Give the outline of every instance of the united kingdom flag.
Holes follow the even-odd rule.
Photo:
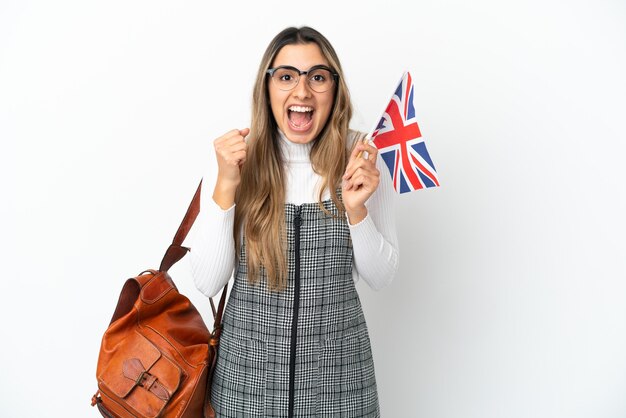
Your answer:
[[[425,144],[415,117],[415,111],[413,102],[414,94],[414,88],[410,74],[405,72],[390,102],[372,135],[372,139],[391,174],[394,187],[399,193],[403,193],[424,188],[436,187],[440,186],[436,171]]]

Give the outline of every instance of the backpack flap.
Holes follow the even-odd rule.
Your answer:
[[[135,331],[117,346],[113,355],[104,370],[98,378],[103,392],[109,392],[109,396],[116,397],[135,409],[138,414],[143,417],[157,417],[161,412],[177,389],[180,383],[182,374],[181,369],[169,358],[162,356],[158,348],[142,335]]]

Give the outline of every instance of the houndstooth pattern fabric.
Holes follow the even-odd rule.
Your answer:
[[[365,320],[352,276],[352,249],[349,230],[344,216],[337,216],[337,207],[329,200],[323,204],[334,216],[328,216],[314,203],[299,205],[285,204],[288,247],[288,284],[285,290],[278,292],[269,292],[264,277],[255,285],[249,284],[246,274],[246,255],[243,247],[235,273],[235,282],[225,311],[217,365],[212,386],[212,400],[218,417],[287,417],[289,401],[289,377],[291,330],[293,316],[295,272],[294,219],[297,212],[302,219],[300,234],[300,297],[298,317],[295,376],[294,417],[380,417],[373,361]]]

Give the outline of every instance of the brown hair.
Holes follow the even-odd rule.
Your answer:
[[[287,284],[286,263],[286,249],[284,209],[285,199],[285,174],[277,130],[269,99],[267,71],[278,53],[285,45],[316,43],[333,70],[339,75],[335,88],[334,104],[326,124],[312,145],[310,157],[313,168],[323,179],[318,198],[320,206],[323,193],[327,188],[333,201],[342,212],[343,207],[336,190],[344,173],[347,159],[346,142],[352,111],[350,97],[337,54],[328,40],[320,33],[309,27],[291,27],[283,30],[271,41],[264,54],[259,67],[253,92],[250,144],[246,161],[241,170],[241,180],[236,197],[234,233],[238,251],[241,247],[240,232],[243,228],[246,250],[248,279],[257,283],[262,269],[266,272],[269,290],[283,290]]]

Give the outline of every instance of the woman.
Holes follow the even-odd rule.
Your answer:
[[[254,90],[251,129],[232,130],[214,141],[219,174],[211,197],[205,186],[201,199],[201,212],[196,223],[191,253],[192,271],[197,288],[211,298],[226,284],[234,271],[234,285],[225,311],[217,365],[212,388],[212,401],[219,417],[333,416],[376,417],[380,414],[368,332],[354,282],[360,277],[376,290],[390,283],[397,269],[398,256],[393,207],[393,190],[387,175],[380,177],[375,146],[357,140],[357,134],[348,129],[352,111],[348,91],[337,55],[327,39],[312,28],[286,28],[273,39],[262,58]]]

